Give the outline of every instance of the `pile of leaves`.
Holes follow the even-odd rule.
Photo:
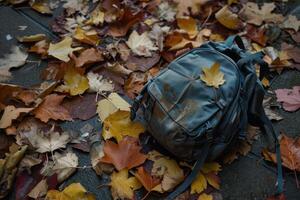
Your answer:
[[[272,3],[257,4],[252,2],[232,0],[224,1],[196,0],[136,0],[132,1],[112,0],[93,1],[81,0],[56,1],[38,0],[6,0],[5,2],[16,6],[28,3],[35,11],[49,15],[60,5],[65,10],[53,20],[51,27],[58,38],[49,38],[43,33],[19,37],[15,36],[22,46],[12,46],[9,52],[0,59],[0,108],[2,115],[0,121],[0,140],[2,144],[0,148],[0,198],[5,198],[12,189],[14,181],[16,186],[16,199],[37,199],[45,197],[50,200],[59,199],[96,199],[79,183],[72,184],[60,191],[55,189],[79,168],[77,155],[73,152],[73,148],[90,153],[92,167],[99,176],[106,172],[111,178],[109,185],[114,199],[137,199],[136,191],[142,187],[147,193],[144,198],[151,192],[162,193],[170,192],[183,181],[192,168],[191,163],[179,162],[145,142],[144,138],[149,137],[142,122],[130,120],[130,106],[124,99],[135,98],[148,80],[155,76],[175,58],[207,41],[223,41],[231,34],[240,34],[250,52],[265,51],[264,60],[270,64],[270,73],[262,77],[262,83],[268,89],[273,73],[280,73],[285,69],[300,69],[299,50],[297,45],[300,40],[299,29],[300,21],[293,14],[283,15],[282,4]],[[220,187],[220,181],[218,174],[222,168],[216,161],[205,164],[190,188],[177,199],[187,199],[212,200]],[[31,88],[9,84],[13,74],[10,70],[24,65],[29,54],[36,54],[49,65],[40,73],[43,82]],[[300,171],[300,158],[296,152],[300,149],[299,141],[283,136],[281,142],[283,165],[295,171]],[[300,108],[300,91],[298,85],[291,89],[280,89],[275,91],[278,102],[282,102],[283,109],[292,112]],[[242,142],[232,151],[223,158],[223,163],[230,163],[242,155],[246,155],[251,149],[251,145],[258,135],[258,128],[249,126],[247,140]],[[217,88],[225,82],[223,75],[219,70],[220,64],[216,63],[212,66],[206,66],[201,79],[209,86]],[[88,120],[97,115],[102,126],[102,131],[98,132],[88,123],[78,132],[62,129],[58,123],[65,121]],[[264,106],[267,114],[273,121],[283,119],[273,108],[270,99],[266,99]],[[274,154],[266,150],[263,154],[267,160],[277,162]],[[281,45],[273,46],[274,42],[281,40]]]

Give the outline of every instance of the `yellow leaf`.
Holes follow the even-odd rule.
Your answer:
[[[45,39],[46,37],[46,35],[44,34],[36,34],[34,35],[30,35],[26,36],[18,37],[17,38],[19,42],[37,42]]]
[[[64,75],[64,85],[59,86],[57,89],[57,91],[64,92],[68,92],[73,96],[77,95],[82,94],[89,88],[89,83],[87,78],[79,73],[74,67],[70,66],[69,66],[66,71]]]
[[[216,88],[219,88],[219,86],[225,83],[224,76],[224,75],[220,70],[220,64],[218,63],[214,63],[210,68],[204,67],[203,70],[204,74],[202,75],[201,75],[200,79],[205,82],[207,86],[212,86]]]
[[[50,1],[43,0],[41,1],[34,1],[31,3],[30,4],[33,9],[43,14],[51,14],[52,12],[50,8],[49,4],[48,2]]]
[[[90,19],[85,23],[90,25],[91,24],[92,24],[97,26],[101,24],[103,24],[105,15],[104,11],[103,13],[99,8],[96,8],[92,13]]]
[[[162,178],[162,182],[153,188],[153,191],[157,191],[162,193],[166,191],[168,191],[172,189],[177,185],[184,179],[184,175],[183,171],[179,166],[176,161],[169,158],[155,151],[153,151],[149,153],[149,157],[148,159],[154,161],[152,169],[151,174]]]
[[[218,11],[215,15],[216,19],[224,26],[229,29],[236,30],[238,30],[242,28],[243,26],[242,22],[240,20],[237,15],[233,13],[229,10],[227,5],[226,5]]]
[[[201,172],[199,172],[196,179],[192,182],[191,187],[191,194],[198,193],[200,193],[204,191],[207,187],[207,181],[203,173]]]
[[[116,199],[133,199],[134,194],[134,190],[138,189],[143,186],[141,184],[135,176],[128,178],[128,170],[126,169],[124,169],[118,172],[114,172],[111,176],[111,182],[110,184],[113,198]]]
[[[190,38],[194,38],[198,33],[197,25],[197,21],[191,17],[187,17],[185,18],[177,18],[177,24],[179,28],[187,32]]]
[[[213,196],[210,194],[202,193],[204,194],[201,194],[198,198],[198,200],[213,200]]]
[[[219,163],[215,162],[208,162],[210,163],[205,163],[202,168],[201,171],[204,173],[208,173],[213,172],[217,173],[217,172],[221,171],[221,165]]]
[[[265,77],[263,77],[263,79],[261,81],[264,87],[269,87],[270,85],[270,84],[269,80]]]
[[[141,123],[137,122],[131,121],[130,116],[130,111],[125,111],[119,110],[111,114],[104,120],[103,125],[103,130],[102,135],[105,140],[114,137],[118,142],[122,140],[124,136],[131,136],[137,138],[141,133],[145,131],[144,127]]]
[[[96,199],[94,195],[86,191],[86,189],[79,183],[72,183],[61,192],[60,192],[56,190],[49,190],[47,193],[46,199],[49,200],[94,200]]]
[[[68,37],[65,37],[63,40],[55,44],[50,43],[48,51],[48,55],[52,55],[52,56],[57,58],[62,61],[67,62],[70,60],[69,55],[71,53],[74,51],[76,51],[82,49],[81,47],[73,48],[71,47],[72,43],[72,38]]]
[[[212,173],[207,173],[209,174],[205,174],[205,177],[207,181],[209,184],[210,185],[217,189],[220,189],[220,180],[218,176],[216,174]]]
[[[126,111],[130,111],[130,104],[129,104],[120,96],[116,93],[112,93],[106,98],[108,99],[103,99],[98,102],[97,105],[97,112],[101,121],[103,122],[109,115],[119,110]]]
[[[95,30],[87,31],[86,31],[82,29],[78,26],[75,31],[75,33],[73,37],[78,40],[84,43],[94,45],[96,46],[97,45],[100,43],[100,39],[96,31]]]

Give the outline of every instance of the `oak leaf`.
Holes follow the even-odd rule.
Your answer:
[[[151,57],[152,55],[151,51],[155,51],[158,49],[151,40],[148,35],[148,32],[145,32],[140,35],[134,30],[130,35],[127,42],[126,43],[133,53],[140,56]]]
[[[61,103],[63,100],[65,96],[65,95],[50,94],[44,98],[44,100],[34,111],[35,117],[39,119],[43,122],[47,123],[50,120],[48,119],[61,120],[66,120],[71,121],[72,119],[68,110],[61,105]]]
[[[126,136],[138,137],[140,133],[141,135],[145,130],[144,126],[139,122],[133,121],[131,121],[130,116],[130,111],[125,111],[119,110],[111,114],[104,120],[103,125],[103,130],[102,135],[105,140],[106,140],[113,137],[119,142],[120,141]]]
[[[61,41],[60,42],[53,44],[54,43],[50,43],[48,51],[48,55],[51,55],[56,58],[65,62],[67,62],[70,60],[69,55],[70,54],[75,51],[82,49],[81,47],[72,48],[71,46],[72,44],[72,38],[70,37],[66,37]]]
[[[219,88],[219,86],[224,84],[225,82],[224,78],[224,74],[220,71],[220,64],[218,63],[214,63],[210,68],[204,67],[203,69],[203,73],[200,77],[201,80],[206,83],[207,86],[211,86],[217,88]]]
[[[146,171],[143,166],[137,168],[137,172],[135,173],[135,177],[140,181],[147,191],[151,191],[156,185],[160,184],[160,179],[157,178],[153,176]]]
[[[32,108],[17,108],[12,105],[8,105],[10,106],[5,107],[4,112],[1,118],[0,123],[0,128],[6,128],[10,126],[11,126],[13,120],[18,118],[19,117],[21,113],[27,113],[34,109]]]
[[[77,95],[82,94],[89,88],[89,82],[87,78],[79,72],[76,68],[72,66],[68,66],[65,72],[64,77],[64,84],[56,88],[56,91],[62,92],[66,92],[71,93],[69,94],[73,96]]]
[[[130,111],[130,104],[127,103],[121,96],[116,93],[111,93],[107,98],[107,99],[100,100],[97,104],[97,112],[101,121],[103,122],[108,116],[119,110],[124,111]]]
[[[198,34],[197,21],[191,17],[186,17],[184,18],[177,18],[177,23],[178,27],[188,33],[189,37],[192,38],[193,38]]]
[[[73,183],[69,185],[62,191],[61,192],[56,190],[49,190],[47,193],[46,199],[49,200],[96,200],[95,196],[92,194],[86,191],[86,189],[79,183]]]
[[[247,2],[243,7],[239,14],[241,18],[242,18],[248,23],[253,24],[259,26],[264,22],[268,23],[269,22],[277,23],[281,23],[284,19],[282,15],[273,13],[272,12],[275,8],[276,7],[274,3],[265,3],[259,8],[258,4],[257,4],[253,2]]]
[[[294,170],[300,172],[300,138],[294,139],[284,134],[281,134],[280,142],[280,146],[281,156],[283,166],[284,166],[290,169],[290,170]],[[266,150],[263,151],[263,157],[264,155],[265,159],[271,161],[275,163],[277,162],[276,155],[276,153],[273,153]]]
[[[141,147],[138,143],[138,139],[131,137],[126,137],[117,144],[109,140],[105,142],[104,147],[104,156],[101,160],[102,162],[109,163],[113,164],[116,168],[119,171],[125,168],[128,169],[138,166],[145,162],[145,161],[147,157],[143,154],[139,151],[141,151]]]
[[[279,89],[275,90],[276,95],[278,103],[279,102],[283,102],[283,106],[284,110],[292,112],[298,110],[300,107],[300,86],[295,86],[291,89]]]
[[[151,190],[156,191],[163,193],[172,189],[177,185],[184,179],[184,175],[183,171],[179,166],[176,161],[169,158],[155,151],[153,151],[148,154],[148,159],[154,161],[153,166],[151,172],[151,174],[157,177],[162,179],[161,183],[156,186]]]
[[[224,6],[224,7],[219,10],[219,11],[215,13],[215,16],[219,23],[220,23],[227,28],[233,30],[238,30],[242,28],[243,26],[243,24],[238,17],[238,15],[230,11],[227,5]]]
[[[128,177],[128,170],[126,169],[124,169],[119,172],[114,172],[111,176],[111,183],[110,183],[113,199],[133,199],[134,195],[134,190],[138,189],[142,186],[136,177]]]

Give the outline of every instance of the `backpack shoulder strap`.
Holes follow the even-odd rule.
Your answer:
[[[230,36],[226,39],[225,44],[230,47],[235,43],[236,43],[239,48],[245,50],[245,46],[240,36],[238,35],[234,35]]]
[[[203,149],[199,156],[199,158],[196,162],[191,172],[179,186],[171,193],[164,199],[166,200],[173,200],[179,195],[185,191],[192,183],[196,178],[206,159],[209,153],[209,150],[210,144],[208,141],[205,145],[204,143]]]

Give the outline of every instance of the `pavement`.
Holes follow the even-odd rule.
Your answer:
[[[260,152],[264,145],[260,138],[254,143],[251,153],[246,156],[242,157],[230,164],[222,166],[221,177],[221,187],[220,192],[225,200],[262,200],[275,192],[276,170],[275,165],[267,164],[262,159]],[[42,15],[32,10],[28,7],[22,7],[16,8],[0,6],[0,57],[7,53],[12,45],[20,45],[14,37],[18,36],[42,33],[46,34],[49,38],[56,39],[56,36],[50,32],[49,24],[61,11],[61,9],[56,10],[53,16],[48,16]],[[95,194],[98,200],[108,200],[112,199],[108,187],[96,187],[109,182],[109,176],[104,175],[101,177],[96,175],[92,169],[78,169],[75,174],[59,187],[75,182],[79,182],[89,191]],[[13,71],[13,78],[9,83],[30,86],[36,85],[41,82],[40,75],[41,70],[46,67],[47,62],[43,61],[39,65],[38,62],[31,62],[20,68]],[[300,111],[289,113],[278,108],[278,112],[285,118],[282,121],[274,123],[276,128],[290,136],[300,136]],[[282,74],[278,75],[271,86],[271,90],[282,88],[290,88],[296,85],[300,85],[300,72],[295,70],[285,70]],[[296,184],[294,172],[285,169],[284,174],[287,200],[300,200],[300,189],[296,187]],[[101,132],[101,127],[96,116],[88,121],[82,121],[78,120],[60,124],[65,130],[78,130],[87,123],[93,125],[97,131]],[[89,155],[75,150],[79,157],[80,166],[90,165]],[[39,61],[39,57],[30,54],[29,60],[34,61]],[[19,30],[19,26],[28,26],[24,31]],[[155,196],[150,196],[149,199],[163,199],[163,198]],[[14,200],[14,194],[12,191],[9,200]],[[11,35],[14,39],[8,40],[6,39],[7,35]],[[300,175],[298,172],[298,178],[300,181]]]

